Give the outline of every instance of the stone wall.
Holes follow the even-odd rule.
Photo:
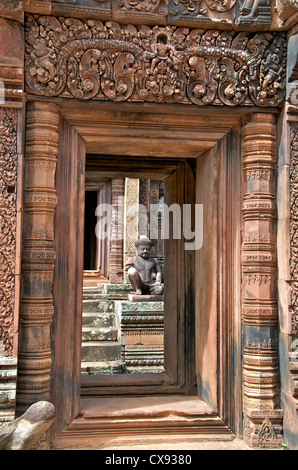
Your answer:
[[[0,40],[1,44],[0,57],[0,303],[0,421],[9,421],[15,418],[18,342],[20,283],[21,227],[22,223],[21,208],[22,204],[23,140],[24,105],[23,96],[23,70],[24,32],[22,27],[18,22],[0,18]]]

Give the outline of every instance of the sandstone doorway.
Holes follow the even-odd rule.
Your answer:
[[[188,196],[190,205],[195,202],[193,164],[190,159],[178,159],[150,157],[143,157],[141,166],[139,157],[120,156],[87,155],[85,181],[91,188],[91,181],[96,181],[111,178],[110,186],[115,191],[109,198],[117,203],[118,196],[124,196],[123,214],[114,214],[118,224],[123,224],[123,238],[114,237],[112,228],[109,236],[110,248],[109,284],[104,285],[100,294],[96,288],[85,289],[83,299],[82,396],[87,397],[109,393],[119,395],[125,388],[127,393],[147,394],[150,387],[153,393],[164,394],[171,382],[177,383],[175,368],[179,369],[183,379],[177,390],[186,385],[196,395],[195,383],[194,334],[194,304],[189,298],[189,307],[186,314],[184,306],[179,313],[178,305],[173,305],[173,291],[165,289],[165,293],[159,301],[149,304],[130,302],[127,297],[133,294],[125,269],[125,260],[135,252],[134,241],[140,230],[133,230],[133,224],[139,225],[141,218],[134,216],[133,211],[136,204],[136,188],[141,180],[150,178],[152,189],[152,181],[164,187],[156,202],[160,203],[160,198],[164,196],[165,202],[182,207]],[[165,286],[169,277],[169,285],[178,287],[179,267],[173,272],[173,262],[179,264],[183,258],[183,239],[173,239],[173,224],[179,221],[169,219],[171,230],[170,239],[157,242],[163,244],[162,257],[164,282]],[[103,320],[113,315],[113,327],[117,325],[118,335],[117,341],[109,342],[84,341],[88,327],[84,327],[84,322],[94,320],[94,315],[91,311],[95,302],[99,309],[108,308]],[[190,283],[194,283],[194,257],[192,253],[187,274]],[[187,336],[188,342],[189,354],[180,354],[179,349]],[[184,194],[185,172],[189,172],[189,196]],[[172,243],[177,245],[181,260],[176,259],[172,252]],[[126,231],[127,219],[130,224],[130,234]],[[178,321],[182,331],[178,331]],[[193,187],[192,195],[190,189],[191,183]],[[185,335],[184,328],[189,328]],[[158,246],[153,248],[157,253]],[[84,313],[84,305],[88,312]],[[91,330],[96,334],[96,328]],[[119,166],[121,170],[115,171]]]

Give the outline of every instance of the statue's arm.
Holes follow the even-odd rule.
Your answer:
[[[134,267],[134,258],[132,257],[129,258],[128,257],[125,263],[125,268],[128,269],[130,267]]]
[[[162,277],[162,270],[160,265],[158,261],[156,260],[158,259],[155,259],[156,263],[155,265],[156,275],[156,281],[159,283],[161,283]]]

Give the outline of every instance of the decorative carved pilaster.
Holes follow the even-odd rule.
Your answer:
[[[14,304],[15,282],[16,235],[17,197],[16,193],[17,175],[17,110],[0,108],[0,133],[1,137],[0,146],[0,293],[1,297],[0,316],[0,331],[1,349],[3,349],[5,356],[13,356],[14,326]]]
[[[111,183],[112,201],[112,224],[110,244],[109,279],[111,283],[123,283],[123,240],[124,220],[123,222],[124,210],[123,203],[125,182],[125,178],[114,178]]]
[[[298,412],[298,367],[297,363],[298,351],[298,255],[297,251],[298,241],[298,166],[298,122],[296,121],[290,123],[290,245],[291,253],[290,260],[291,282],[291,294],[290,317],[290,332],[289,330],[290,338],[290,370],[293,383],[293,396],[297,401],[296,408]]]
[[[17,404],[20,411],[37,401],[49,399],[51,372],[51,355],[50,332],[53,313],[53,299],[52,292],[55,255],[54,236],[54,219],[56,203],[55,174],[58,149],[58,125],[59,121],[58,106],[52,103],[33,102],[28,104],[27,113],[26,144],[25,173],[25,190],[23,236],[22,277],[22,289],[20,319],[21,321],[19,355],[19,367],[17,397]]]
[[[243,131],[242,159],[243,167],[243,180],[244,188],[242,209],[244,225],[244,234],[242,248],[242,308],[244,343],[243,366],[244,424],[244,435],[250,445],[258,447],[277,447],[282,440],[281,431],[282,413],[280,409],[278,386],[279,375],[278,370],[277,327],[276,277],[275,220],[276,213],[275,200],[275,116],[268,114],[255,114],[245,120]]]

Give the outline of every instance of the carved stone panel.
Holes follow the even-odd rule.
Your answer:
[[[298,397],[298,369],[297,365],[298,347],[298,270],[297,266],[298,260],[297,252],[298,238],[298,214],[297,210],[298,194],[298,122],[292,122],[290,128],[290,153],[291,157],[290,168],[290,211],[291,215],[290,224],[290,239],[291,255],[290,259],[291,279],[291,294],[290,317],[289,321],[290,329],[290,349],[289,353],[290,357],[290,367],[293,384],[293,395],[297,401]]]
[[[139,23],[143,21],[147,24],[166,24],[167,20],[168,8],[168,0],[112,0],[112,4],[113,18],[117,21],[121,21],[125,23]]]
[[[211,28],[211,24],[224,24],[229,28],[234,23],[236,11],[236,0],[170,0],[169,11],[169,20],[170,24],[175,24],[187,26],[202,27],[206,26]]]
[[[69,0],[65,1],[57,0],[52,0],[52,9],[51,13],[56,16],[62,15],[65,16],[74,16],[84,18],[99,18],[105,20],[111,18],[112,14],[111,9],[111,0]]]
[[[14,319],[15,270],[16,246],[16,232],[17,202],[16,195],[17,173],[17,110],[11,109],[0,108],[0,133],[1,137],[0,144],[0,297],[1,301],[0,312],[0,346],[3,351],[5,356],[13,356]]]
[[[256,28],[260,29],[261,26],[265,26],[269,27],[271,22],[271,4],[270,0],[246,0],[243,2],[238,2],[238,10],[236,20],[236,24],[243,26],[246,25],[250,28]]]
[[[26,92],[38,96],[72,98],[80,100],[96,100],[175,103],[203,105],[277,107],[284,101],[286,64],[285,37],[283,33],[259,33],[208,31],[176,27],[151,27],[143,25],[123,25],[113,22],[104,23],[96,20],[81,20],[69,18],[35,17],[28,15],[26,23]]]

